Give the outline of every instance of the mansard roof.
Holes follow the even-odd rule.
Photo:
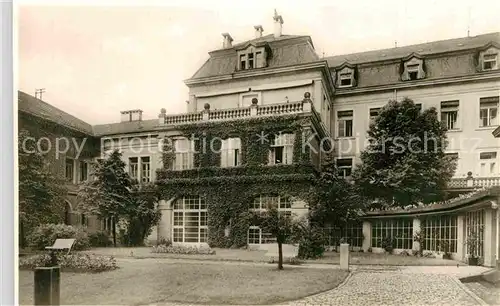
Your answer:
[[[271,49],[271,55],[268,61],[268,68],[274,68],[314,62],[319,60],[318,56],[315,52],[311,38],[309,36],[283,35],[277,38],[270,34],[262,37],[236,44],[231,48],[225,49],[221,49],[209,52],[210,57],[190,79],[196,79],[217,76],[227,75],[236,72],[238,62],[237,51],[245,48],[251,45],[257,46],[266,45]]]
[[[456,38],[406,46],[355,53],[325,57],[330,67],[336,67],[346,62],[353,64],[367,63],[386,60],[400,59],[405,58],[414,53],[416,53],[420,56],[450,52],[473,49],[480,49],[490,44],[496,45],[500,44],[500,32],[495,32],[469,37]]]

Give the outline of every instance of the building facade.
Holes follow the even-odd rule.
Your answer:
[[[342,173],[348,177],[359,161],[359,154],[366,145],[369,123],[389,100],[407,97],[424,108],[436,107],[449,131],[448,153],[458,155],[458,168],[448,189],[461,193],[483,187],[500,186],[499,139],[492,136],[493,130],[499,125],[500,67],[498,60],[500,45],[500,33],[495,33],[396,48],[322,58],[316,54],[312,40],[309,36],[286,35],[282,33],[283,18],[277,14],[273,19],[273,33],[265,36],[263,26],[255,26],[255,38],[235,45],[230,34],[223,33],[222,49],[210,51],[208,60],[185,83],[190,90],[186,113],[172,115],[162,108],[157,119],[144,120],[142,110],[126,110],[121,112],[121,122],[86,127],[89,134],[100,144],[94,153],[103,155],[115,149],[120,149],[130,175],[142,183],[156,182],[163,192],[157,208],[162,212],[161,221],[148,239],[152,242],[161,238],[170,239],[175,243],[206,244],[223,247],[265,244],[274,240],[256,226],[243,220],[244,211],[265,209],[266,202],[274,202],[286,213],[304,216],[308,213],[307,195],[311,182],[320,169],[323,151],[333,150]],[[350,226],[342,234],[331,228],[332,245],[336,245],[339,237],[348,237],[355,247],[379,251],[381,234],[405,235],[397,241],[397,250],[416,248],[412,237],[423,227],[438,231],[452,248],[455,259],[464,259],[467,254],[463,247],[470,224],[481,224],[484,230],[481,254],[485,265],[490,265],[498,255],[498,213],[492,201],[496,201],[494,193],[487,193],[484,197],[446,208],[413,211],[368,213],[363,222]],[[436,243],[431,242],[424,248],[435,253]]]

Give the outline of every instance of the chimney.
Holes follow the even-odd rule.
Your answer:
[[[275,9],[275,13],[273,18],[274,22],[274,36],[275,38],[279,38],[282,34],[282,25],[284,22],[282,16],[277,14],[277,12]]]
[[[262,34],[264,30],[262,26],[260,25],[256,25],[255,27],[254,25],[255,33],[255,38],[261,38],[262,36]]]
[[[142,121],[142,115],[143,111],[139,109],[135,109],[137,110],[133,110],[121,111],[121,122]]]
[[[232,47],[232,43],[233,39],[230,35],[229,33],[222,33],[223,38],[223,48],[230,48]]]

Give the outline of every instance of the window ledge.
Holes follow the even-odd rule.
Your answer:
[[[492,130],[496,129],[499,125],[491,125],[493,126],[479,127],[475,129],[476,131],[487,130]]]
[[[456,129],[447,130],[447,132],[452,133],[460,132],[464,131],[460,128]]]
[[[336,140],[354,140],[357,138],[355,137],[352,136],[348,137],[337,137]]]

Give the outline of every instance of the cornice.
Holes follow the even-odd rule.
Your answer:
[[[238,79],[260,76],[270,75],[291,72],[313,69],[324,68],[328,69],[326,61],[316,61],[316,62],[294,65],[272,68],[260,68],[248,70],[240,71],[234,73],[221,76],[205,77],[207,78],[190,79],[184,80],[184,83],[189,86],[190,85],[198,85],[231,80]]]
[[[391,91],[397,89],[403,89],[423,87],[432,86],[453,84],[457,84],[467,82],[472,82],[489,81],[493,80],[498,79],[500,80],[500,71],[495,71],[493,72],[483,73],[472,75],[465,75],[453,77],[437,79],[420,80],[409,82],[393,83],[385,85],[365,87],[363,88],[337,89],[336,94],[338,96],[344,96],[377,92]]]

